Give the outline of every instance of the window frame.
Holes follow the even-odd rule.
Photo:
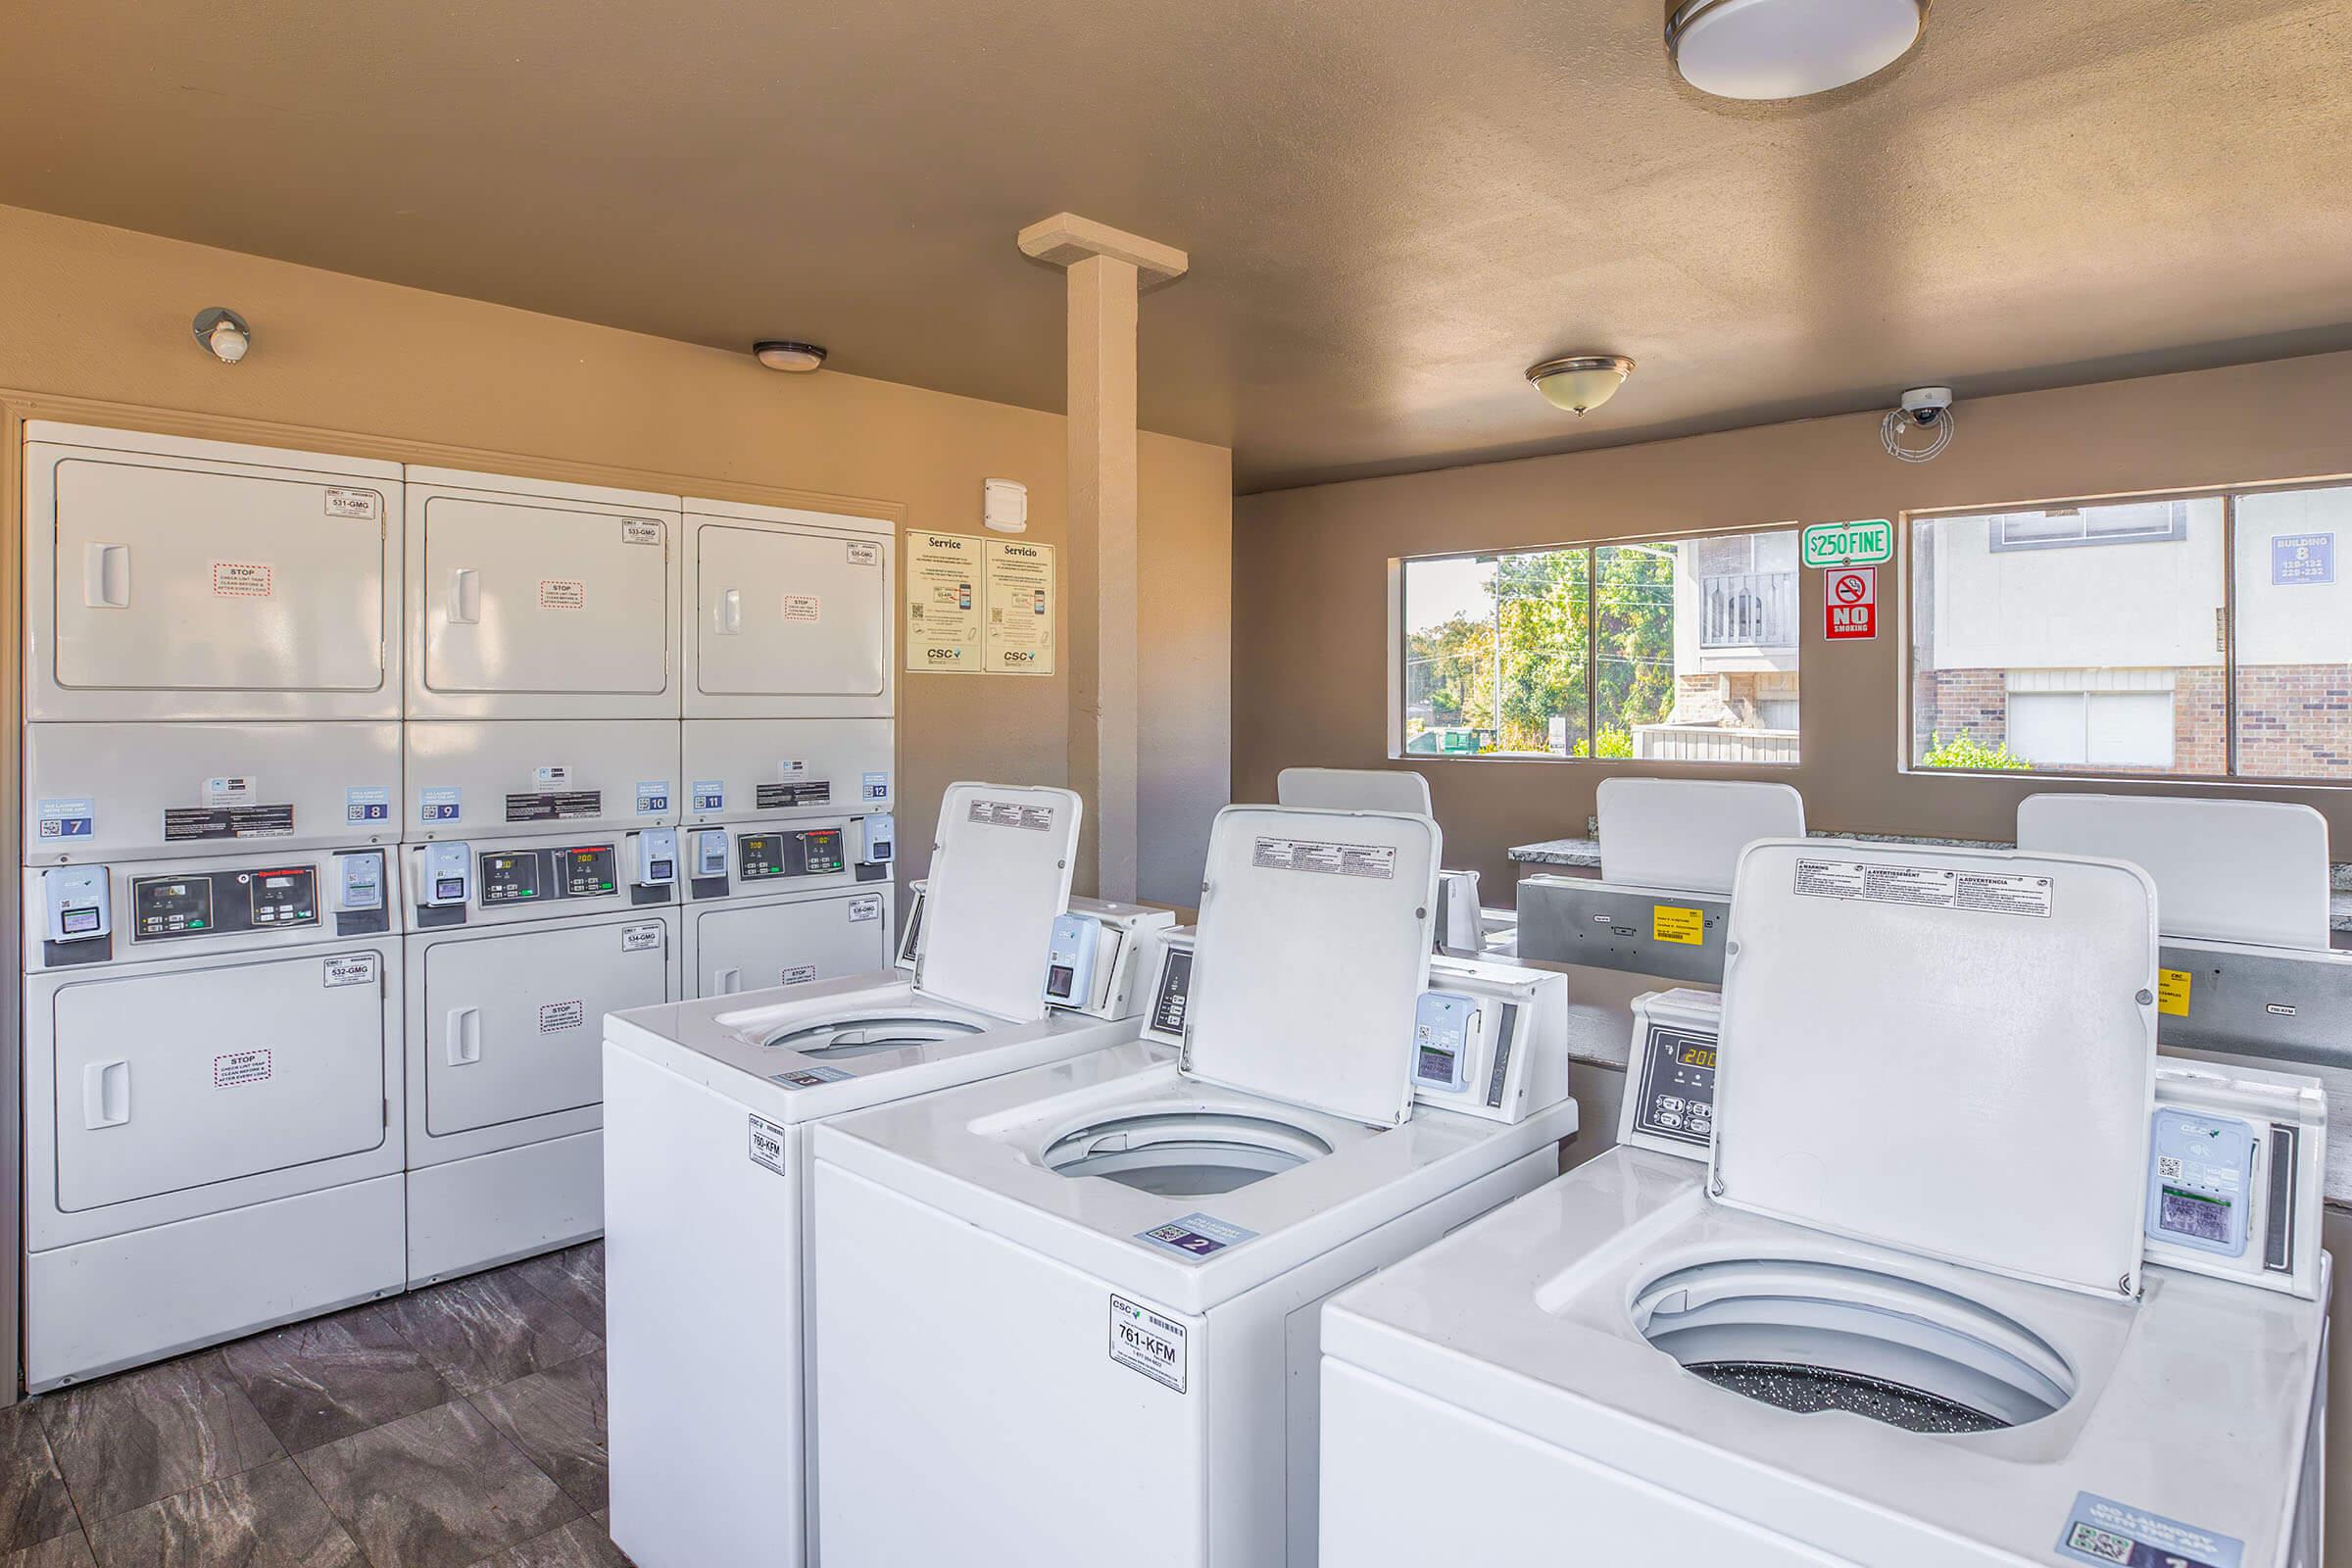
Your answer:
[[[2238,544],[2238,504],[2243,497],[2352,487],[2352,473],[1943,508],[1899,510],[1894,567],[1898,612],[1892,619],[1902,643],[1897,662],[1898,721],[1895,738],[1901,774],[1934,778],[2022,780],[2043,778],[2092,782],[2192,784],[2250,790],[2352,790],[2352,777],[2240,773]],[[1918,676],[1916,544],[1921,523],[2074,507],[2170,502],[2181,507],[2177,534],[2009,543],[1987,538],[1992,553],[2163,542],[2185,536],[2186,504],[2216,498],[2223,503],[2220,625],[2225,771],[2217,773],[2089,766],[2009,771],[1923,766],[1914,755]]]
[[[1389,560],[1387,726],[1389,759],[1416,762],[1509,762],[1585,764],[1605,763],[1614,767],[1678,773],[1693,771],[1709,775],[1748,768],[1789,773],[1801,766],[1805,749],[1801,688],[1795,760],[1720,762],[1710,760],[1609,758],[1589,755],[1598,737],[1598,557],[1601,550],[1632,545],[1679,545],[1690,541],[1800,531],[1805,524],[1792,519],[1662,532],[1642,532],[1572,540],[1399,555]],[[1406,680],[1411,659],[1406,614],[1406,579],[1410,567],[1421,563],[1493,560],[1562,552],[1585,553],[1586,644],[1585,757],[1541,752],[1413,753],[1406,752]],[[1804,567],[1794,568],[1798,583],[1797,632],[1794,644],[1800,674],[1805,644]]]
[[[2188,535],[2187,501],[2215,494],[2207,491],[2189,495],[2144,500],[2050,503],[2035,509],[2011,508],[1987,514],[1996,520],[1987,544],[1992,554],[2154,543],[2184,542]],[[2163,503],[2173,510],[2165,528],[2129,533],[2091,534],[2086,525],[2074,537],[2010,538],[2008,520],[2028,511],[2074,510],[2079,517],[2084,507]]]

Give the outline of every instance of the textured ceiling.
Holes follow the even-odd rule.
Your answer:
[[[1144,302],[1145,425],[1234,446],[1244,489],[1872,407],[1918,380],[1953,380],[1965,395],[2352,345],[2352,7],[2341,0],[1937,0],[1924,47],[1872,82],[1793,106],[1736,106],[1699,98],[1671,77],[1658,41],[1661,0],[1274,0],[1087,6],[1070,0],[665,0],[664,4],[32,0],[11,9],[0,69],[0,201],[706,344],[795,334],[830,344],[836,369],[1042,408],[1061,406],[1060,281],[1013,248],[1021,225],[1065,208],[1190,250],[1193,273]],[[1548,408],[1520,378],[1528,362],[1575,349],[1632,354],[1642,367],[1616,403],[1580,423]]]

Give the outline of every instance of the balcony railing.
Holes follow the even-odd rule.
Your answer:
[[[1794,731],[1744,729],[1707,725],[1670,723],[1633,726],[1635,757],[1640,760],[1747,763],[1795,763],[1798,760],[1798,734]]]
[[[1700,647],[1707,649],[1738,648],[1786,648],[1797,645],[1797,577],[1795,572],[1751,572],[1706,575],[1700,579],[1701,607]]]

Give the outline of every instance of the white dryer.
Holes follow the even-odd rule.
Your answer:
[[[687,828],[682,834],[688,904],[682,912],[685,998],[713,997],[873,973],[890,963],[895,846],[892,816],[876,815]]]
[[[607,833],[672,827],[681,816],[676,785],[678,724],[672,718],[436,720],[403,725],[405,836],[411,843],[557,832]]]
[[[680,615],[684,624],[683,782],[687,824],[753,832],[763,826],[890,813],[894,805],[895,613],[893,526],[876,518],[690,499],[686,507]]]
[[[25,427],[25,539],[26,717],[30,722],[221,719],[385,720],[401,716],[397,629],[400,622],[403,468],[394,464],[33,420]]]
[[[406,471],[407,716],[412,720],[505,718],[671,718],[679,713],[675,544],[681,509],[678,497],[413,466]]]
[[[1229,807],[1215,819],[1195,947],[1171,947],[1137,1037],[1079,1057],[824,1122],[815,1131],[816,1480],[820,1553],[835,1568],[932,1561],[1032,1565],[1311,1562],[1315,1556],[1316,1315],[1323,1298],[1552,1176],[1577,1109],[1565,1096],[1565,987],[1560,977],[1491,964],[1450,963],[1433,977],[1430,946],[1441,835],[1427,816]]]
[[[602,1229],[602,1076],[599,1058],[600,1021],[609,1012],[675,1000],[679,993],[676,891],[679,863],[676,828],[441,841],[406,848],[413,929],[406,940],[407,990],[409,1281],[423,1283],[580,1241]]]
[[[2317,1245],[2326,1106],[2317,1083],[2277,1073],[2157,1062],[2155,888],[2135,866],[2057,856],[1768,841],[1741,857],[1718,1031],[1709,1000],[1687,992],[1644,1002],[1621,1147],[1338,1298],[1324,1315],[1324,1521],[1326,1560],[1377,1568],[1447,1558],[1514,1567],[1579,1555],[1666,1566],[2140,1564],[2155,1568],[2307,1568],[2317,1564],[2328,1260]]]
[[[1066,1057],[1133,1033],[1118,1021],[1139,1006],[1172,912],[1102,906],[1075,917],[1064,911],[1083,804],[1069,791],[963,783],[946,792],[926,903],[932,910],[919,972],[909,977],[877,953],[867,973],[617,1014],[606,1020],[609,1421],[613,1538],[644,1568],[801,1564],[814,1559],[806,1543],[805,1437],[811,1349],[807,1338],[808,1173],[812,1129],[844,1112]]]
[[[53,866],[27,874],[24,888],[27,1385],[36,1392],[399,1290],[404,1280],[399,906],[385,848]]]

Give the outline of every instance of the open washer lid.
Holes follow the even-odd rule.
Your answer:
[[[2016,853],[1765,840],[1744,852],[1730,921],[1711,1164],[1716,1198],[1734,1207],[2025,1280],[2111,1297],[2138,1288],[2144,1174],[2155,1061],[2156,893],[2145,873],[2126,863]]]
[[[1802,799],[1792,786],[1771,782],[1615,777],[1601,781],[1595,794],[1602,879],[1613,884],[1725,894],[1731,892],[1740,850],[1761,838],[1801,838],[1806,831]]]
[[[1193,1078],[1377,1126],[1398,1126],[1411,1111],[1411,1046],[1419,996],[1427,979],[1442,835],[1429,816],[1231,806],[1220,810],[1212,827],[1194,957],[1183,1071]]]
[[[2311,807],[2283,802],[2211,800],[2180,797],[2052,793],[2029,797],[2018,807],[2017,831],[2019,849],[2123,859],[2145,868],[2158,885],[2160,928],[2168,936],[2324,951],[2329,947],[2330,871],[2327,821]]]
[[[1083,809],[1081,797],[1065,789],[1006,786],[967,782],[951,785],[943,798],[923,906],[924,933],[916,964],[916,990],[1013,1021],[1035,1021],[1045,1017],[1044,971],[1054,921],[1067,907]]]

